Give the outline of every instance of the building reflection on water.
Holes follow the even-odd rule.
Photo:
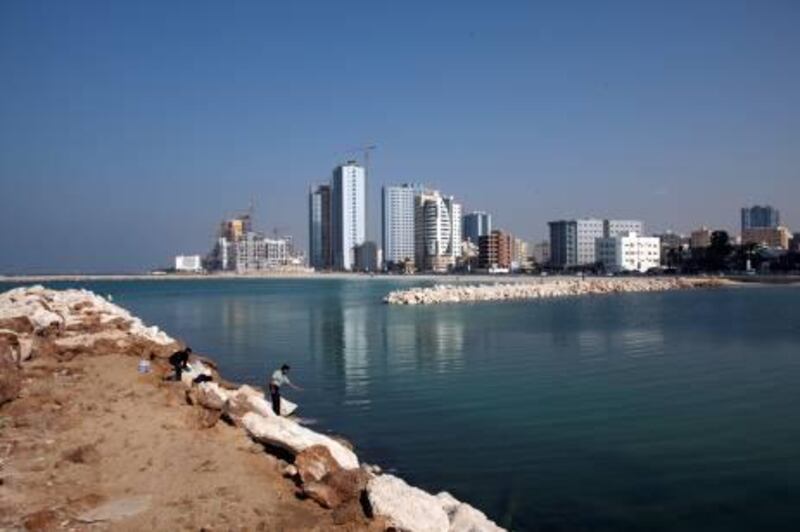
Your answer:
[[[344,384],[344,392],[348,402],[368,401],[370,384],[379,372],[383,378],[424,369],[442,373],[456,370],[462,366],[465,328],[462,320],[445,312],[426,309],[421,312],[408,312],[407,309],[349,303],[336,298],[308,309],[309,349],[316,364],[323,366],[324,370],[340,375]]]
[[[415,371],[421,369],[431,369],[441,373],[455,370],[462,366],[465,329],[463,320],[458,319],[439,309],[426,309],[417,314],[402,312],[406,309],[400,309],[397,313],[389,316],[385,329],[385,351],[388,355],[387,366],[391,372]]]

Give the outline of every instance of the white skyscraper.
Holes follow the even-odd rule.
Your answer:
[[[331,248],[334,268],[340,270],[353,270],[355,263],[355,247],[360,245],[366,240],[366,194],[365,169],[351,161],[334,169],[333,173],[331,199]]]
[[[454,260],[458,258],[461,252],[461,243],[463,239],[463,229],[462,208],[461,204],[455,202],[452,196],[447,199],[450,206],[451,216],[451,250]]]
[[[454,266],[461,250],[461,205],[455,202],[453,197],[444,197],[437,191],[427,191],[416,195],[415,200],[415,266],[423,271],[445,272]]]
[[[414,261],[415,255],[415,230],[414,197],[423,191],[423,186],[416,184],[404,184],[395,186],[384,186],[382,197],[382,237],[383,259],[387,267],[391,268],[408,260]]]

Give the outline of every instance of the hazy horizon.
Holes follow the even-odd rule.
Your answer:
[[[788,0],[765,3],[713,1],[660,4],[577,2],[557,5],[457,3],[453,5],[301,2],[284,5],[196,2],[49,2],[9,0],[0,4],[0,224],[0,273],[133,272],[169,265],[175,254],[207,253],[220,220],[255,203],[256,228],[291,235],[304,250],[307,242],[307,194],[309,185],[326,181],[335,165],[357,156],[351,148],[375,143],[371,161],[368,238],[380,241],[380,186],[419,181],[457,198],[467,211],[492,212],[494,224],[534,243],[546,237],[547,220],[588,216],[643,219],[649,232],[687,232],[701,224],[738,233],[740,207],[771,203],[791,230],[800,231],[797,198],[800,194],[800,4]]]

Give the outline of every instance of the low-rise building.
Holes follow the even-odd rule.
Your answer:
[[[179,255],[175,257],[175,271],[182,272],[193,272],[195,273],[203,271],[202,262],[200,255]]]
[[[622,235],[600,238],[596,240],[596,255],[598,260],[607,271],[614,272],[636,271],[643,272],[659,267],[661,253],[659,237],[643,237],[634,232],[630,232],[626,235]]]
[[[543,241],[533,245],[532,253],[532,257],[536,264],[542,266],[549,264],[550,260],[550,245],[549,241]]]
[[[703,226],[691,232],[690,239],[690,247],[694,249],[708,248],[711,244],[711,236],[712,232],[707,226]]]
[[[792,235],[788,228],[784,226],[776,227],[763,227],[744,229],[741,236],[743,245],[753,244],[760,245],[770,248],[784,250],[789,249],[789,245]]]
[[[791,251],[796,252],[800,252],[800,233],[794,233],[793,237],[790,242],[789,249]]]
[[[675,266],[681,257],[688,252],[690,245],[689,238],[671,231],[666,232],[655,236],[660,239],[661,253],[661,264],[668,266]]]
[[[548,223],[550,230],[550,265],[559,268],[566,268],[591,265],[597,263],[596,250],[596,239],[601,238],[627,234],[633,232],[644,234],[644,222],[637,220],[623,220],[586,218],[586,219],[552,221]]]
[[[378,249],[376,243],[372,241],[366,241],[355,247],[355,270],[363,272],[374,272],[378,271]]]

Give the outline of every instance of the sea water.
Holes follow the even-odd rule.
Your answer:
[[[382,305],[381,298],[391,290],[410,283],[380,279],[234,280],[51,283],[53,287],[80,286],[113,296],[115,302],[218,361],[226,378],[264,386],[269,373],[285,362],[292,366],[290,377],[306,391],[285,393],[301,405],[300,415],[316,420],[315,430],[339,432],[352,440],[363,460],[378,465],[429,491],[447,490],[485,511],[493,519],[512,530],[701,530],[705,531],[800,530],[800,288],[786,286],[579,297],[542,301],[406,307]]]

